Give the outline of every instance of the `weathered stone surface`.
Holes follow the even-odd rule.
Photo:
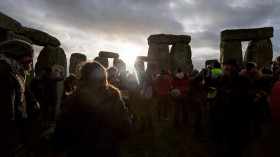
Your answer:
[[[190,43],[191,39],[191,37],[187,35],[178,35],[162,34],[156,34],[154,35],[150,35],[148,38],[148,43],[149,45],[153,43],[164,44],[169,44],[184,43],[188,43],[186,44]]]
[[[86,55],[79,53],[75,53],[71,54],[70,58],[69,73],[71,73],[75,74],[78,79],[80,78],[80,69],[82,65],[82,63],[86,62],[87,60],[87,59]]]
[[[11,31],[0,31],[0,42],[1,42],[12,39],[18,39],[23,40],[31,44],[33,44],[31,39],[30,39],[26,37],[15,33]]]
[[[60,41],[54,37],[46,33],[39,30],[38,30],[31,28],[23,27],[23,34],[31,39],[32,39],[33,43],[40,46],[45,46],[49,45],[53,46],[57,46],[57,47],[61,45]]]
[[[174,44],[171,48],[171,72],[176,72],[176,68],[178,67],[182,67],[183,71],[187,71],[189,72],[193,70],[193,66],[191,58],[192,56],[192,54],[190,46],[188,44],[184,44],[178,43],[180,44]]]
[[[144,70],[145,69],[145,65],[143,60],[137,59],[136,59],[134,63],[134,66],[135,70],[141,70],[139,69]]]
[[[106,68],[110,67],[109,66],[109,62],[108,58],[104,57],[96,57],[95,56],[94,61],[97,61],[101,64]]]
[[[117,68],[119,72],[119,73],[123,71],[126,71],[126,66],[125,62],[121,59],[114,59],[113,62],[113,66]]]
[[[170,61],[169,46],[166,44],[157,44],[153,43],[149,45],[148,55],[149,61],[147,68],[149,68],[150,65],[153,64],[154,67],[155,65],[154,71],[155,69],[154,73],[160,73],[161,69],[165,69],[170,70]]]
[[[37,61],[35,67],[35,71],[36,75],[42,75],[44,71],[44,69],[48,66],[53,67],[51,68],[57,67],[61,67],[58,69],[62,70],[63,68],[64,72],[64,76],[66,76],[67,61],[66,56],[63,49],[59,47],[47,46],[41,50],[41,51],[37,59]],[[58,85],[57,92],[58,96],[57,103],[57,112],[59,112],[61,101],[62,92],[63,86],[63,81],[61,81],[56,84]],[[58,73],[55,74],[59,75]]]
[[[226,30],[222,31],[221,34],[221,41],[234,40],[246,41],[256,39],[262,39],[269,38],[273,37],[273,31],[274,31],[273,27],[263,27],[263,28],[245,29]]]
[[[1,12],[0,13],[0,29],[8,30],[18,33],[23,33],[23,29],[21,24],[19,22],[12,18],[6,15]]]
[[[67,62],[66,55],[63,49],[59,47],[47,46],[41,50],[41,51],[37,59],[37,61],[35,65],[35,71],[36,75],[39,74],[39,75],[43,73],[45,68],[48,66],[60,65],[61,66],[65,68],[63,69],[66,75],[66,72]]]
[[[148,62],[148,57],[146,56],[137,56],[136,59],[137,60],[145,62]]]
[[[242,46],[240,41],[221,41],[220,46],[220,62],[222,63],[228,59],[235,59],[237,62],[239,66],[239,68],[242,68],[243,66],[243,61],[242,50]]]
[[[271,68],[270,64],[272,60],[273,56],[273,54],[272,43],[270,39],[265,39],[261,40],[251,40],[248,44],[244,57],[244,64],[250,61],[251,61],[255,62],[258,66],[259,68],[264,67],[268,68],[269,69]]]
[[[119,58],[119,54],[114,52],[100,51],[99,53],[99,57],[103,57],[110,58],[118,59]]]

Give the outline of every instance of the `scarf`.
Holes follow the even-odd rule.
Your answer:
[[[10,58],[3,54],[0,54],[0,61],[3,61],[9,65],[12,69],[11,73],[10,73],[12,77],[15,81],[18,86],[18,90],[17,88],[16,91],[18,98],[17,100],[19,101],[18,104],[13,104],[16,106],[14,106],[20,114],[20,117],[25,118],[27,117],[26,111],[26,107],[25,96],[24,97],[26,79],[26,73],[22,65],[17,61],[11,58]]]

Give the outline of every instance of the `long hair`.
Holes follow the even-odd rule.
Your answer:
[[[107,74],[106,70],[99,62],[95,61],[91,62],[88,62],[84,64],[81,70],[81,76],[79,81],[77,90],[84,89],[104,89],[108,88]]]

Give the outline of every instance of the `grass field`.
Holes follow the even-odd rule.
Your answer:
[[[172,126],[172,115],[169,121],[158,120],[155,111],[153,115],[154,125],[154,130],[144,132],[140,129],[139,122],[136,123],[136,127],[133,134],[130,138],[120,142],[121,157],[213,157],[216,153],[216,143],[214,138],[209,132],[209,126],[207,120],[205,122],[204,131],[204,135],[199,137],[194,135],[194,121],[195,113],[191,111],[189,124],[175,129]],[[271,121],[265,120],[263,126],[262,139],[256,139],[252,138],[245,141],[242,152],[242,157],[280,157],[280,127],[273,125]],[[31,156],[38,157],[47,157],[54,156],[61,157],[66,156],[66,153],[62,154],[53,154],[51,150],[48,138],[51,133],[54,126],[47,130],[35,125],[34,128],[32,142],[32,149]],[[170,112],[173,110],[170,107]]]

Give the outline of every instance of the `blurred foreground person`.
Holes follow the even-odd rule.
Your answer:
[[[28,155],[24,147],[26,146],[28,139],[28,127],[27,123],[28,117],[26,110],[26,103],[24,94],[26,81],[26,76],[32,69],[32,67],[34,52],[33,46],[24,41],[20,40],[8,40],[0,44],[0,97],[0,122],[1,126],[0,133],[0,156],[7,157],[23,157]]]
[[[214,117],[214,123],[216,134],[217,140],[218,156],[236,157],[240,156],[240,154],[244,138],[245,126],[246,116],[245,116],[248,103],[247,92],[248,94],[249,85],[248,81],[239,75],[239,67],[235,59],[229,59],[223,63],[223,71],[215,80],[214,86],[217,90],[217,94],[215,98]]]
[[[132,132],[132,125],[128,115],[127,109],[125,108],[123,100],[121,99],[120,92],[114,87],[108,84],[107,79],[107,74],[105,69],[99,62],[87,62],[82,68],[81,75],[76,91],[71,95],[66,103],[65,107],[62,111],[61,116],[57,123],[55,130],[51,139],[54,151],[59,152],[68,151],[68,156],[80,156],[85,157],[89,156],[104,157],[119,157],[118,142],[122,139],[128,137]]]
[[[279,98],[280,94],[280,76],[279,79],[273,86],[270,94],[270,106],[272,117],[273,122],[278,125],[280,126],[280,96]]]

